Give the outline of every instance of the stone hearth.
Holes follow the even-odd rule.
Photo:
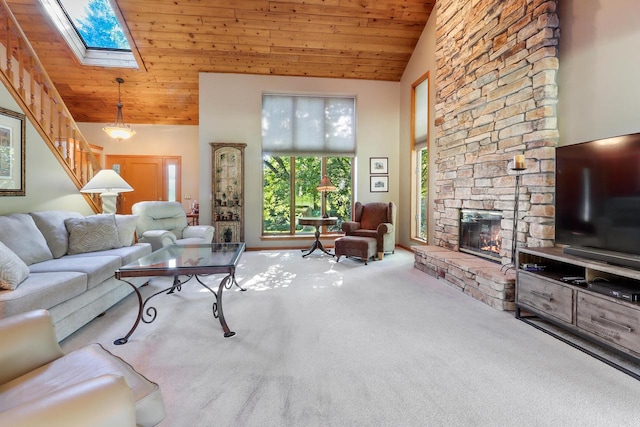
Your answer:
[[[414,246],[414,267],[436,278],[443,279],[451,285],[458,288],[465,293],[499,310],[515,310],[515,271],[511,269],[505,273],[501,270],[501,265],[494,262],[482,259],[476,256],[436,246]]]

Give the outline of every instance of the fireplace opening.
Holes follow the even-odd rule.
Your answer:
[[[500,254],[502,241],[501,232],[501,227],[502,213],[495,211],[472,210],[462,209],[460,212],[460,220],[459,249],[460,251],[486,258],[493,261],[500,262],[501,258]]]

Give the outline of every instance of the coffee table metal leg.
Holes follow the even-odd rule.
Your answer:
[[[114,345],[122,345],[128,342],[129,337],[130,337],[137,327],[142,317],[143,310],[143,306],[142,297],[138,289],[131,283],[122,279],[118,279],[126,283],[132,287],[136,294],[138,299],[138,314],[133,326],[130,330],[125,336],[114,341]]]
[[[234,274],[232,274],[232,283],[242,291],[246,291],[246,289],[239,285],[236,279]]]
[[[137,328],[141,320],[146,323],[151,323],[155,320],[157,313],[156,307],[147,307],[147,313],[148,319],[144,318],[144,311],[147,304],[151,299],[160,294],[169,294],[176,290],[180,290],[179,288],[184,282],[179,282],[176,277],[171,287],[157,292],[149,296],[143,301],[142,296],[138,289],[131,283],[123,279],[119,279],[132,287],[136,294],[138,301],[138,313],[135,322],[129,331],[125,336],[114,341],[114,345],[122,345],[127,343],[129,338]],[[201,281],[197,275],[189,276],[189,280],[194,277],[200,284],[211,292],[216,299],[212,306],[214,318],[218,318],[224,333],[224,337],[231,337],[235,335],[235,332],[231,331],[228,326],[224,317],[222,306],[222,293],[224,288],[230,289],[234,284],[243,291],[247,291],[236,282],[235,274],[231,273],[224,277],[220,283],[217,292]]]
[[[174,276],[173,284],[169,291],[168,290],[167,294],[171,294],[175,292],[177,289],[177,291],[181,291],[181,286],[183,282],[180,282],[179,277],[180,276]],[[191,279],[191,276],[189,276],[187,280],[185,282]]]
[[[230,274],[225,277],[220,283],[218,291],[215,295],[216,297],[216,301],[213,306],[213,313],[214,317],[217,317],[219,321],[224,332],[224,337],[233,337],[236,333],[230,330],[228,326],[224,317],[222,306],[222,294],[224,289],[229,281],[233,279],[235,282],[235,277]]]

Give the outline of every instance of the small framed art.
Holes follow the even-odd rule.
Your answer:
[[[388,157],[370,157],[370,174],[388,174]]]
[[[388,184],[389,176],[370,176],[370,192],[388,192]]]
[[[0,196],[25,196],[25,115],[4,108],[0,108]]]

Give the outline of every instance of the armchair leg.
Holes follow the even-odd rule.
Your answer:
[[[384,255],[384,252],[378,252],[378,260],[382,260]]]

